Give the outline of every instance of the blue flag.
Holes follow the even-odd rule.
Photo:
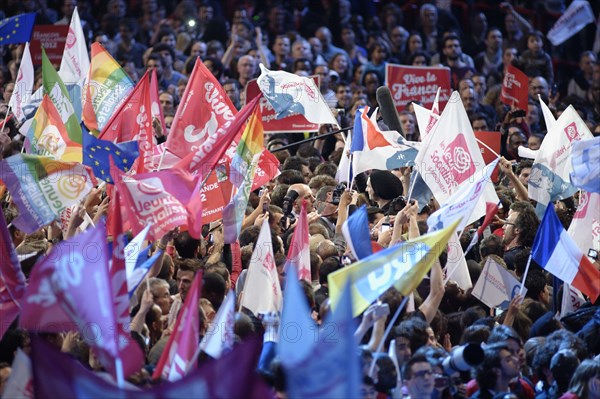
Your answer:
[[[295,368],[297,364],[313,356],[315,343],[315,336],[318,330],[316,325],[311,317],[311,310],[308,305],[306,297],[301,287],[298,278],[296,267],[289,267],[286,278],[286,282],[280,328],[280,340],[278,348],[279,355],[285,368],[291,370]]]
[[[154,264],[157,258],[163,253],[160,249],[149,258],[149,252],[152,246],[149,246],[139,252],[134,269],[133,269],[131,274],[127,273],[127,284],[129,292],[129,297],[131,297],[137,288],[143,280],[153,264]]]
[[[573,170],[570,174],[570,178],[573,185],[589,192],[600,193],[600,137],[596,137],[592,139],[576,141],[572,143],[572,148],[571,159]]]
[[[349,245],[355,259],[360,260],[369,256],[373,253],[371,245],[371,240],[369,230],[368,217],[366,207],[364,204],[350,216],[344,223],[342,227],[342,232],[348,245]]]
[[[22,14],[12,17],[0,21],[0,45],[4,45],[28,42],[30,39],[35,20],[36,13],[30,13],[26,14]]]
[[[83,164],[91,167],[96,177],[112,184],[114,183],[110,175],[110,168],[109,155],[111,155],[116,166],[122,171],[127,172],[130,170],[134,162],[139,155],[139,150],[138,141],[132,141],[116,144],[109,141],[98,139],[92,135],[84,131],[83,134]]]
[[[362,381],[362,376],[358,354],[358,346],[354,338],[355,325],[352,314],[352,303],[349,283],[344,290],[337,307],[318,332],[312,332],[310,338],[317,341],[316,345],[313,344],[311,353],[301,362],[292,368],[286,368],[288,398],[360,398],[360,385]],[[285,327],[282,318],[282,329]]]

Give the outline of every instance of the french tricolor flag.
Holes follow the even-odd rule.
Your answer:
[[[578,247],[563,227],[558,218],[551,202],[546,210],[532,247],[532,258],[546,270],[564,282],[573,286],[589,297],[593,304],[600,295],[600,273]]]

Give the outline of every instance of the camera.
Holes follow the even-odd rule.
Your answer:
[[[391,201],[389,208],[389,214],[396,214],[406,207],[407,204],[406,197],[402,196],[399,196]]]
[[[594,260],[598,260],[599,257],[598,250],[597,250],[590,248],[588,251],[588,252],[587,256],[594,259]]]
[[[444,372],[447,376],[451,376],[455,372],[463,372],[468,371],[473,367],[477,366],[483,362],[484,358],[484,352],[480,345],[474,344],[465,344],[467,345],[460,346],[456,348],[443,360],[442,365]]]
[[[283,200],[283,210],[284,214],[281,220],[281,226],[285,231],[294,223],[295,217],[292,212],[293,210],[293,206],[295,201],[299,196],[298,192],[294,190],[290,190],[286,195]]]
[[[338,206],[342,193],[346,190],[346,186],[343,184],[339,184],[332,193],[331,203]]]

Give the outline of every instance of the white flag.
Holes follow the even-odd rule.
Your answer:
[[[24,49],[13,92],[9,101],[9,106],[18,122],[22,122],[26,117],[24,110],[24,108],[30,101],[34,84],[34,68],[32,62],[29,45],[29,42],[27,42]]]
[[[234,341],[235,294],[231,290],[227,295],[225,300],[221,305],[212,324],[208,328],[200,344],[200,349],[215,359],[220,357],[224,350],[232,349]]]
[[[593,137],[587,126],[571,104],[561,115],[553,127],[549,130],[542,143],[531,170],[528,187],[529,198],[538,201],[538,216],[542,216],[546,206],[549,202],[570,197],[577,191],[575,187],[570,181],[569,175],[573,169],[571,161],[571,146],[574,141],[589,139]]]
[[[248,269],[247,275],[242,294],[241,306],[245,307],[251,311],[256,316],[261,312],[277,312],[281,310],[282,304],[282,294],[273,252],[270,227],[266,218],[262,226]]]
[[[481,274],[475,286],[472,291],[472,295],[491,308],[507,309],[512,299],[519,291],[521,284],[518,279],[504,267],[492,259],[492,257],[488,257]],[[527,291],[526,287],[523,289],[523,296]]]
[[[465,256],[457,234],[452,234],[448,242],[447,262],[444,270],[445,274],[444,284],[451,280],[455,281],[459,287],[466,291],[467,290],[472,287],[472,280],[471,280]]]
[[[60,67],[58,72],[68,90],[75,112],[79,121],[81,121],[83,87],[87,78],[90,67],[90,59],[79,15],[76,6],[71,19],[71,20]]]
[[[538,97],[547,130],[548,131],[550,131],[556,123],[556,119],[546,104],[542,99],[540,95],[538,93]]]
[[[432,131],[440,117],[439,104],[439,99],[441,87],[438,88],[434,102],[431,111],[418,104],[413,104],[413,107],[421,136],[422,140],[429,135],[430,132]]]
[[[429,232],[443,229],[451,225],[458,220],[462,220],[457,226],[456,232],[460,233],[470,222],[471,216],[487,186],[491,181],[491,175],[500,159],[498,158],[485,168],[485,172],[482,177],[472,183],[468,181],[463,190],[456,191],[447,201],[442,207],[430,216],[427,221],[429,228]]]
[[[303,115],[308,121],[313,123],[338,125],[338,123],[316,85],[312,79],[300,76],[284,71],[270,71],[260,63],[261,74],[257,80],[258,86],[277,114],[277,119],[297,114]]]
[[[351,140],[351,136],[349,133],[346,137],[344,148],[340,160],[336,174],[335,178],[338,183],[346,182],[350,186],[352,176],[351,175],[351,168],[352,166],[350,156]]]
[[[587,256],[589,249],[600,250],[600,193],[590,193],[583,191],[580,193],[579,205],[568,229],[567,233],[574,241],[579,249]]]
[[[17,349],[17,352],[15,356],[11,367],[12,369],[10,376],[5,386],[5,387],[1,397],[18,399],[29,398],[34,398],[33,385],[33,378],[31,360],[21,349]]]
[[[550,30],[546,36],[555,47],[563,43],[581,30],[588,24],[594,22],[594,14],[587,0],[574,0]]]
[[[576,288],[564,282],[563,291],[561,307],[560,318],[561,318],[572,312],[577,311],[586,301],[584,297],[580,291]]]
[[[416,166],[423,179],[439,203],[446,203],[452,194],[465,188],[474,179],[480,178],[485,172],[485,163],[482,156],[467,114],[457,91],[453,92],[444,110],[434,128],[424,140],[415,159]],[[483,195],[471,217],[471,222],[485,215],[485,202],[499,203],[499,200],[492,185],[487,185]]]

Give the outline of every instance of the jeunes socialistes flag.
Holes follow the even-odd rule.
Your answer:
[[[47,156],[60,161],[69,162],[82,162],[82,144],[71,140],[56,108],[50,97],[46,94],[43,99],[41,104],[36,113],[26,137],[25,143],[25,147],[29,153],[43,156]]]
[[[75,143],[81,144],[82,140],[82,130],[74,110],[73,104],[65,85],[59,75],[54,68],[42,47],[42,66],[44,94],[49,96],[56,108],[64,124],[70,140]]]
[[[87,84],[84,88],[84,95],[82,117],[83,121],[90,131],[98,132],[102,130],[113,114],[127,97],[134,87],[134,83],[124,70],[102,46],[100,43],[92,43],[91,50],[92,55]]]
[[[12,223],[28,235],[59,218],[62,211],[84,198],[97,183],[83,164],[61,162],[48,157],[24,154],[17,154],[0,161],[0,177],[6,185],[12,196],[14,202],[19,210],[19,216]]]
[[[409,295],[420,283],[442,251],[446,248],[446,244],[456,228],[457,221],[448,228],[431,233],[376,253],[362,260],[329,275],[328,279],[331,303],[334,311],[347,280],[351,282],[353,308],[354,316],[358,316],[378,297],[393,285],[405,296]]]

